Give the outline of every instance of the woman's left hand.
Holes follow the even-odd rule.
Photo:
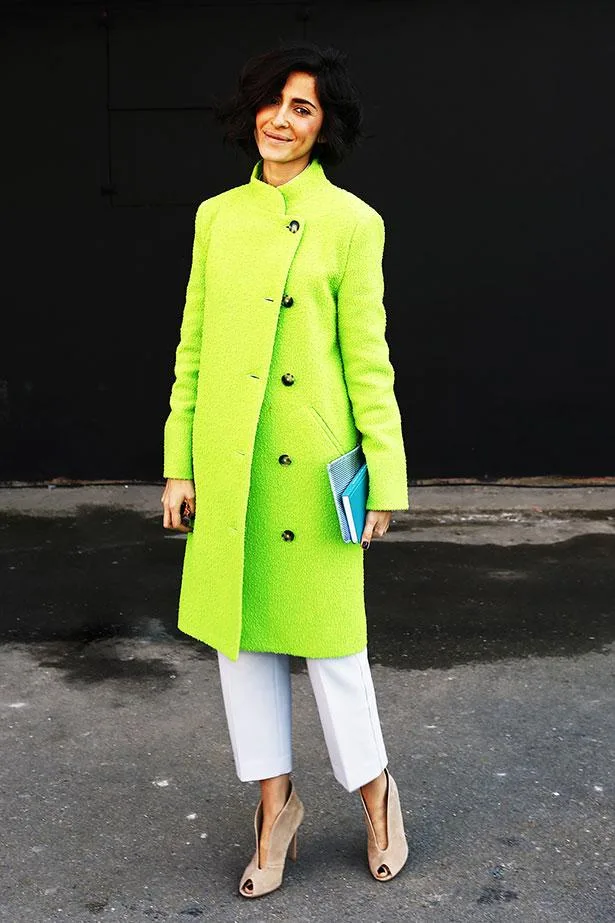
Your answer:
[[[388,530],[392,514],[392,511],[382,511],[368,510],[366,514],[366,520],[361,539],[362,548],[369,548],[372,538],[382,537]]]

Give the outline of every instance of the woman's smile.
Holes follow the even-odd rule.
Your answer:
[[[292,139],[287,138],[277,135],[271,133],[263,130],[263,134],[270,140],[277,142],[284,142],[282,143],[290,142]]]

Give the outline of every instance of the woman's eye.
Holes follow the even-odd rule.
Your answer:
[[[297,107],[296,111],[302,115],[308,115],[311,113],[305,108],[301,107]]]

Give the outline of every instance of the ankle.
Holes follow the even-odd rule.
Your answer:
[[[272,824],[285,806],[291,793],[291,782],[288,774],[261,781],[261,793],[263,812],[263,819],[267,824]]]
[[[377,804],[382,801],[386,800],[388,788],[388,781],[386,773],[383,771],[380,775],[364,785],[360,789],[361,794],[366,801],[370,804]]]

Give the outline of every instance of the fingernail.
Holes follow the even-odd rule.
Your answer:
[[[362,548],[364,549],[368,549],[369,547],[369,542],[367,541],[363,541],[362,544]]]

